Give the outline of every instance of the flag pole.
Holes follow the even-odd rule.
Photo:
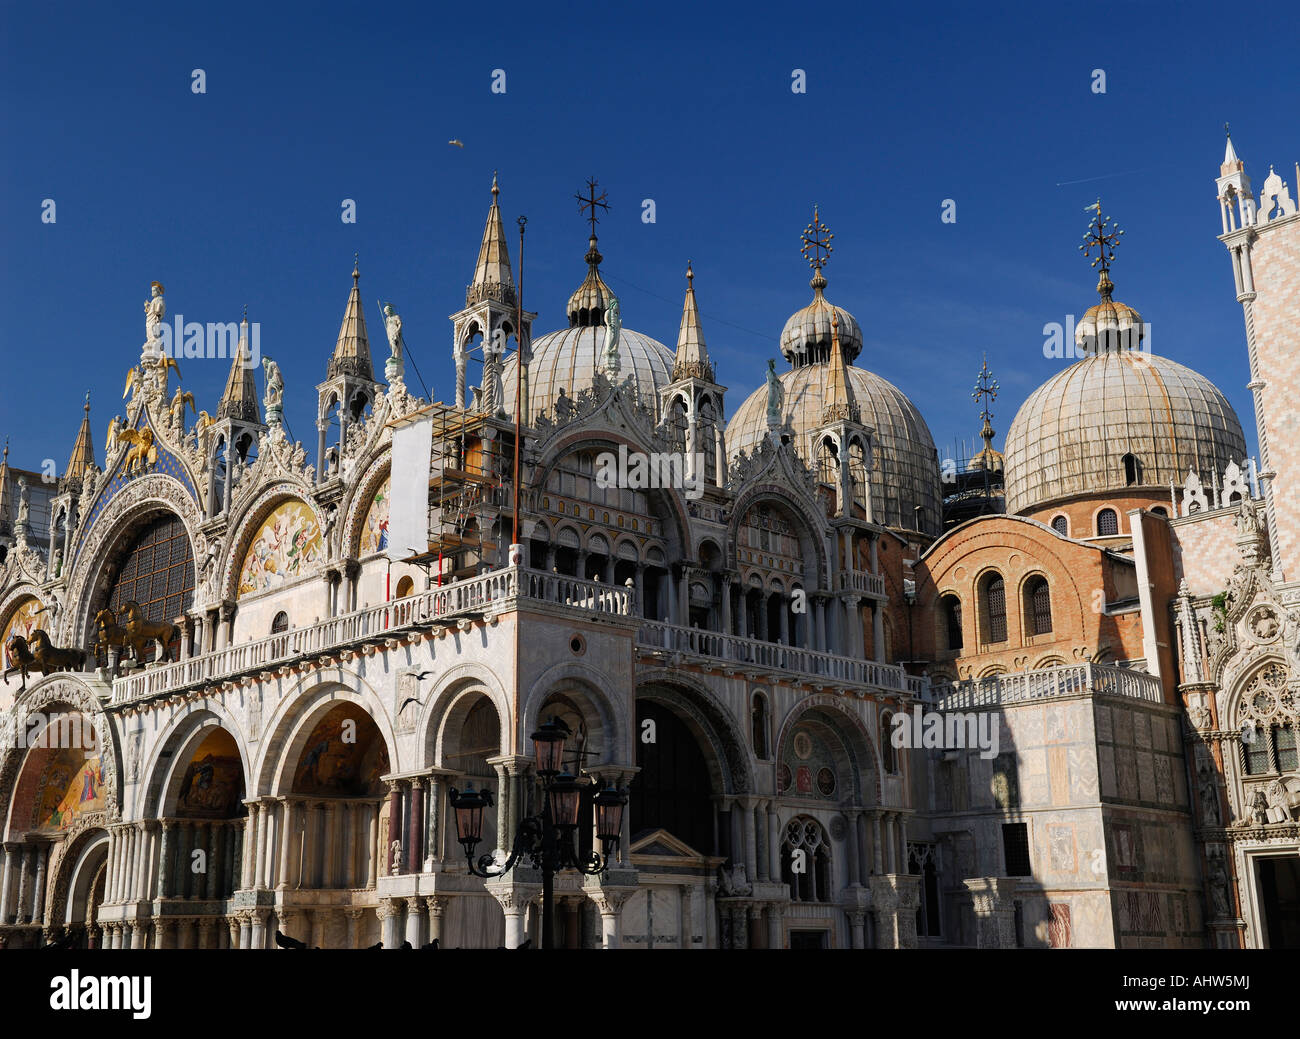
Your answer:
[[[520,457],[522,434],[522,409],[521,405],[524,370],[522,311],[524,233],[527,217],[521,216],[517,219],[519,230],[519,273],[516,297],[516,341],[517,345],[516,388],[514,413],[515,421],[515,435],[513,473],[513,512],[512,545],[519,545],[520,499]]]

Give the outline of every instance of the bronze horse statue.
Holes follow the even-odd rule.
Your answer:
[[[170,660],[169,643],[180,638],[180,629],[174,624],[164,621],[160,622],[150,621],[145,618],[138,602],[132,600],[122,604],[124,644],[130,646],[135,660],[140,663],[144,663],[144,653],[149,643],[155,641],[161,645],[161,652],[157,660]]]
[[[80,670],[84,667],[86,654],[80,650],[59,648],[53,645],[47,632],[43,629],[35,629],[27,639],[20,635],[14,635],[8,645],[9,657],[16,662],[5,670],[3,677],[6,681],[14,671],[20,672],[24,691],[29,671],[39,671],[43,676],[58,671]]]
[[[126,630],[116,622],[115,616],[111,609],[102,609],[96,614],[94,622],[94,635],[93,649],[98,659],[102,653],[104,661],[108,662],[108,649],[116,647],[120,650],[126,646]]]

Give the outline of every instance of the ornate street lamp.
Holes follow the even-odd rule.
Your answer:
[[[627,791],[607,786],[593,796],[596,838],[601,842],[602,852],[592,851],[583,857],[574,841],[580,822],[582,794],[600,785],[594,780],[578,780],[563,765],[565,744],[570,731],[562,721],[552,718],[532,734],[537,772],[543,786],[543,811],[521,820],[507,861],[498,864],[491,853],[474,859],[475,848],[481,842],[484,808],[493,805],[491,790],[475,791],[471,783],[463,793],[451,787],[449,795],[456,822],[457,839],[465,851],[470,874],[487,879],[503,876],[522,860],[542,872],[542,948],[553,948],[553,885],[555,873],[571,868],[585,875],[598,875],[607,871],[612,851],[620,838],[624,810],[628,801]]]

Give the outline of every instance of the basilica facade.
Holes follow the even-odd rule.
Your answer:
[[[555,877],[553,942],[571,948],[1294,947],[1300,943],[1300,773],[1296,744],[1300,658],[1300,375],[1300,220],[1287,183],[1272,171],[1257,196],[1230,140],[1217,184],[1260,439],[1255,457],[1224,394],[1200,374],[1145,347],[1140,313],[1115,299],[1113,235],[1097,209],[1098,298],[1075,329],[1083,354],[1024,400],[998,453],[986,418],[984,450],[957,474],[939,456],[924,418],[902,390],[862,367],[863,328],[829,297],[829,234],[817,213],[803,237],[813,296],[785,325],[764,385],[738,403],[717,380],[689,268],[675,348],[634,329],[603,277],[594,221],[563,329],[536,336],[518,295],[495,183],[476,264],[450,333],[457,382],[443,403],[410,391],[400,315],[386,306],[379,373],[355,268],[337,341],[319,384],[315,454],[287,434],[282,410],[296,374],[255,353],[245,318],[222,397],[208,410],[172,382],[185,351],[165,341],[166,288],[154,282],[127,405],[101,443],[86,415],[58,479],[0,464],[0,806],[0,941],[12,949],[58,942],[93,948],[275,948],[278,935],[321,948],[540,945],[542,876],[524,863],[487,880],[470,874],[451,792],[492,790],[479,848],[503,860],[542,802],[531,736],[551,718],[566,724],[573,771],[629,798],[604,871]],[[598,843],[585,822],[572,838],[583,854]]]

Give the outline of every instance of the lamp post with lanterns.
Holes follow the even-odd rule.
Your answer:
[[[553,718],[532,734],[537,774],[543,789],[542,811],[520,821],[508,859],[498,864],[493,853],[474,858],[475,849],[482,839],[484,809],[494,804],[490,789],[474,790],[471,783],[463,792],[451,787],[449,797],[454,812],[458,843],[464,848],[470,874],[486,879],[502,876],[522,860],[542,873],[542,948],[553,948],[553,893],[555,873],[570,868],[588,876],[603,874],[608,869],[614,845],[619,841],[624,810],[628,800],[627,792],[608,786],[593,795],[596,838],[601,842],[603,853],[593,850],[584,856],[575,844],[583,793],[599,785],[596,780],[581,781],[563,766],[564,750],[570,731],[563,721]]]

